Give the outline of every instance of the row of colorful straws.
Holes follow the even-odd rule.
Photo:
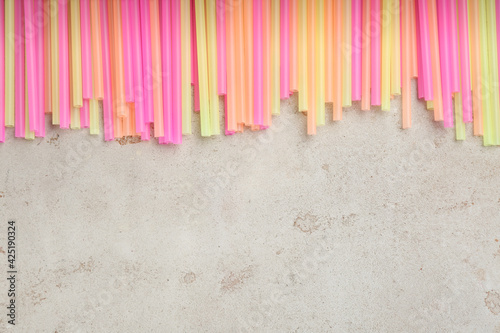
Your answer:
[[[307,133],[313,136],[317,127],[325,124],[325,103],[333,103],[333,120],[342,120],[342,108],[360,100],[362,111],[378,105],[384,111],[389,111],[393,96],[402,95],[402,128],[411,127],[411,78],[418,78],[418,97],[424,100],[435,121],[443,121],[444,127],[455,127],[457,140],[465,139],[465,123],[472,123],[474,135],[483,136],[484,145],[500,145],[500,51],[500,0],[0,0],[0,142],[5,141],[5,127],[15,127],[15,136],[29,139],[45,136],[45,114],[51,114],[52,124],[65,128],[89,128],[91,134],[98,134],[102,119],[105,140],[128,136],[140,136],[144,141],[150,138],[151,128],[161,144],[182,143],[182,135],[191,134],[192,110],[199,111],[202,136],[220,135],[219,97],[223,96],[225,134],[268,128],[280,109],[280,101],[298,92],[299,111],[307,113]],[[98,101],[102,101],[102,118]]]

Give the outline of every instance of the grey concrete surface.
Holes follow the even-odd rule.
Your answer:
[[[264,132],[247,132],[231,137],[200,138],[198,116],[193,116],[194,134],[177,147],[127,140],[105,143],[101,137],[90,137],[88,130],[70,131],[48,126],[47,138],[28,142],[13,138],[10,130],[6,144],[0,144],[0,272],[0,332],[500,332],[500,149],[482,146],[481,140],[473,137],[468,127],[466,142],[455,142],[453,130],[444,130],[418,100],[413,102],[413,128],[400,130],[400,98],[392,102],[392,112],[359,112],[359,103],[344,111],[344,121],[332,123],[330,106],[327,110],[327,125],[318,129],[318,136],[308,137],[305,133],[306,117],[296,111],[296,96],[282,104],[282,114],[274,119],[274,127]],[[7,324],[7,273],[6,238],[8,218],[17,220],[17,326]]]

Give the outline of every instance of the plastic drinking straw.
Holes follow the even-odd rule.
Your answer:
[[[495,1],[486,1],[487,26],[488,36],[488,54],[490,74],[490,102],[491,114],[492,144],[500,145],[500,93],[499,89],[498,58],[497,33],[496,10]]]
[[[91,99],[92,100],[89,100],[90,107],[89,105],[90,111],[90,134],[93,135],[97,135],[100,133],[99,126],[99,103],[97,99]]]
[[[430,47],[430,40],[429,25],[427,4],[427,0],[418,0],[418,29],[420,40],[420,46],[421,50],[420,55],[422,68],[421,69],[422,77],[419,76],[419,80],[421,79],[423,83],[424,90],[423,91],[424,98],[427,102],[434,99],[433,91],[432,76],[432,67]]]
[[[371,104],[376,106],[381,104],[381,62],[382,64],[381,55],[381,36],[382,32],[381,21],[381,0],[371,0],[370,10],[371,14],[370,35],[371,57],[371,64],[370,68],[371,74]]]
[[[217,80],[218,86],[217,90],[219,95],[226,95],[227,78],[226,69],[226,45],[225,22],[225,0],[216,0],[216,7],[217,39]]]
[[[116,110],[117,117],[128,117],[129,109],[126,103],[127,103],[125,90],[124,57],[121,16],[121,0],[112,0],[108,6],[112,6],[112,12],[107,14],[112,15],[112,19],[109,24],[113,24],[112,29],[110,26],[110,31],[112,38],[109,42],[112,42],[112,48],[115,55],[112,59],[111,64],[115,73],[113,77],[115,79],[112,83],[113,88],[116,92],[114,107]],[[153,66],[153,81],[155,77],[160,75],[161,71],[155,70]],[[155,11],[158,16],[158,6]],[[153,56],[153,64],[155,58]],[[156,1],[152,1],[151,4],[155,2]],[[155,86],[153,83],[153,90]]]
[[[38,87],[37,92],[37,98],[38,110],[37,117],[38,125],[35,134],[38,137],[45,137],[45,94],[44,79],[45,75],[44,60],[44,9],[43,0],[35,0],[35,14],[36,42],[37,83]]]
[[[500,61],[500,51],[497,50],[500,46],[500,1],[497,0],[495,4],[496,32],[496,39],[497,46],[496,50],[498,59],[496,61]],[[496,121],[497,126],[496,129],[497,139],[500,134],[500,118],[498,115],[498,109],[496,109],[495,114],[496,112],[497,122]],[[500,67],[498,63],[498,62],[496,64],[498,68],[498,74],[496,75],[500,76]],[[497,146],[500,142],[497,141]],[[498,79],[496,83],[498,84]]]
[[[191,33],[190,26],[191,28],[190,13],[190,3],[187,1],[181,1],[181,39],[182,79],[182,134],[192,134],[191,123],[192,104],[191,89],[191,38],[190,40]],[[221,4],[222,8],[221,11],[225,13],[225,0],[221,0]],[[221,33],[224,34],[224,45],[225,43],[225,25],[221,29]],[[224,63],[224,71],[226,70],[226,66]],[[226,53],[224,49],[224,58]],[[137,105],[136,107],[136,113],[137,111]]]
[[[289,41],[290,67],[290,87],[289,89],[291,94],[298,91],[298,0],[290,0],[289,5],[290,5],[289,18],[289,24],[290,30],[289,37]]]
[[[24,17],[24,3],[21,1],[15,1],[15,16],[14,20],[15,26],[14,34],[15,38],[14,42],[15,48],[15,90],[14,88],[15,96],[15,137],[25,137],[25,40],[23,19]]]
[[[82,88],[83,106],[81,110],[81,122],[82,128],[86,128],[90,127],[90,104],[89,100],[93,97],[92,84],[92,63],[91,40],[90,13],[90,5],[89,0],[80,0],[80,7],[81,39],[81,47],[82,51],[81,55],[82,63]]]
[[[234,0],[232,9],[235,13],[233,17],[234,21],[233,27],[234,31],[235,59],[236,63],[235,82],[235,94],[236,112],[236,121],[239,129],[243,121],[243,116],[245,107],[244,100],[244,86],[245,82],[244,59],[244,40],[243,6],[242,2],[238,0]]]
[[[199,87],[200,101],[200,111],[201,133],[203,137],[211,136],[210,111],[209,96],[208,75],[206,29],[206,25],[205,0],[195,0],[196,31],[197,40],[198,62]]]
[[[307,50],[308,44],[307,35],[307,0],[298,0],[298,80],[299,88],[298,105],[299,103],[298,111],[307,111],[308,107],[308,55]],[[266,38],[266,33],[264,33],[264,37]],[[333,1],[335,0],[328,0]]]
[[[308,56],[309,54],[308,63],[309,67],[308,70],[309,78],[308,76],[309,100],[309,105],[307,111],[307,135],[316,135],[316,105],[317,101],[316,94],[316,59],[315,55],[316,51],[316,1],[312,0],[307,0],[308,31]]]
[[[117,96],[116,62],[110,62],[111,84],[111,93],[113,97],[112,104],[113,119],[114,137],[117,138],[121,138],[123,135],[123,124],[122,117],[117,116],[117,99],[113,96]],[[115,35],[114,29],[115,25],[113,21],[114,21],[113,7],[113,0],[111,1],[107,1],[106,8],[107,6],[108,24],[108,29],[110,38]],[[109,39],[109,47],[110,59],[116,59],[116,43]]]
[[[150,123],[154,122],[153,91],[152,89],[153,85],[151,45],[151,32],[150,13],[149,0],[140,0],[140,15],[142,52],[142,69],[143,77],[144,111],[144,119],[145,123]]]
[[[460,92],[460,79],[459,75],[460,71],[458,60],[459,51],[458,44],[458,34],[457,9],[456,0],[450,1],[449,2],[447,15],[449,20],[449,43],[451,59],[450,68],[451,79],[452,89],[452,93],[456,92]]]
[[[325,71],[326,75],[325,80],[325,101],[328,103],[333,103],[334,99],[334,88],[333,90],[334,82],[334,47],[333,40],[334,30],[333,7],[333,0],[325,0],[324,4],[325,8],[325,25],[324,29],[325,39]]]
[[[412,68],[411,77],[418,77],[418,71],[417,50],[416,35],[416,31],[415,6],[415,0],[410,0],[411,22],[411,27],[412,31],[411,35],[412,41],[411,40],[412,53],[411,60],[412,64]]]
[[[370,43],[371,39],[370,18],[370,8],[371,0],[363,0],[362,9],[362,75],[361,79],[362,85],[361,110],[370,110],[370,97],[371,81],[370,77],[371,71],[370,64],[371,66]]]
[[[362,96],[362,34],[363,30],[362,27],[363,15],[362,10],[363,0],[352,0],[352,100],[357,101],[361,100]]]
[[[50,4],[50,0],[43,0],[43,18],[44,22],[43,27],[43,31],[44,37],[43,44],[44,80],[44,107],[45,113],[52,113],[51,98],[51,56],[50,58],[51,48],[50,33],[51,25]]]
[[[280,51],[280,0],[271,0],[271,20],[272,48],[271,52],[272,56],[272,71],[273,75],[272,98],[272,115],[280,115],[280,58],[281,60]]]
[[[253,90],[254,94],[254,112],[253,123],[256,125],[263,126],[263,107],[264,109],[263,92],[264,85],[263,78],[263,25],[262,16],[263,12],[262,3],[263,0],[255,0],[253,4],[253,62],[254,76],[253,80],[254,84]]]
[[[90,0],[90,11],[91,33],[92,68],[93,70],[92,75],[93,79],[92,83],[93,87],[93,97],[98,100],[102,100],[104,96],[103,85],[103,74],[102,53],[101,30],[101,24],[99,12],[99,5],[98,0]],[[137,11],[134,15],[139,15],[138,9],[139,7],[137,5]],[[139,27],[137,27],[137,33],[139,33]],[[138,45],[137,48],[140,53],[140,48]],[[138,1],[129,1],[135,3]],[[134,52],[136,50],[131,50]]]
[[[455,95],[454,93],[455,110],[454,108],[455,116],[455,126],[456,140],[465,140],[465,123],[463,122],[463,118],[462,111],[463,113],[462,104],[462,98],[461,93],[456,93]]]
[[[472,77],[473,119],[473,132],[475,136],[483,135],[483,119],[482,92],[481,81],[482,83],[481,72],[480,47],[479,18],[479,11],[478,2],[475,0],[473,1],[469,1],[469,12],[470,42],[471,66]]]
[[[452,104],[451,106],[452,91],[451,93],[452,86],[450,69],[451,59],[449,41],[449,22],[446,13],[448,9],[448,5],[447,1],[437,1],[437,7],[438,21],[439,29],[438,29],[440,49],[441,59],[442,90],[443,98],[443,109],[444,127],[452,127],[453,123]]]
[[[418,71],[417,86],[417,90],[418,94],[417,95],[418,99],[424,99],[424,82],[422,60],[421,35],[420,33],[419,22],[420,22],[418,6],[419,0],[415,0],[416,7],[415,14],[415,19],[417,26],[416,32],[417,52],[417,56],[416,54],[417,60]]]
[[[5,5],[4,0],[0,0],[0,142],[5,142]]]
[[[343,27],[342,22],[342,12],[343,0],[334,0],[333,17],[334,15],[334,36],[333,34],[334,42],[334,79],[333,120],[337,121],[342,119],[342,70],[343,60],[342,35],[342,31]]]
[[[243,118],[243,122],[250,127],[253,123],[254,99],[253,92],[254,87],[253,80],[254,71],[253,68],[253,1],[244,1],[242,9],[243,13],[243,28],[244,52],[243,51],[244,59],[244,78],[243,93],[242,95],[244,99]],[[286,87],[287,95],[288,97],[289,87],[289,83]],[[289,66],[285,68],[289,72]]]
[[[290,49],[289,44],[290,40],[289,31],[289,0],[280,0],[280,88],[280,99],[287,99],[289,96],[290,88],[290,56],[289,51]]]
[[[399,0],[392,0],[391,11],[392,16],[391,25],[391,33],[392,37],[391,50],[391,95],[401,95],[401,39],[400,34],[401,30],[400,23],[400,5]],[[417,57],[415,54],[415,58]]]
[[[25,139],[28,140],[34,140],[35,136],[35,132],[30,130],[29,123],[29,110],[28,89],[28,83],[26,65],[25,63]]]
[[[163,108],[164,136],[159,138],[159,143],[162,144],[172,143],[172,90],[173,86],[172,73],[172,45],[171,0],[161,2],[159,15],[160,15],[161,44],[162,66],[163,86],[162,84],[163,104]]]
[[[15,45],[16,41],[15,28],[15,7],[14,0],[5,0],[5,84],[5,127],[13,127],[15,118],[15,107],[14,103],[15,97],[14,89],[15,83]]]
[[[145,99],[143,87],[142,49],[141,33],[140,28],[140,7],[138,1],[128,1],[130,26],[128,27],[130,35],[130,39],[132,47],[131,50],[132,73],[133,85],[134,101],[135,133],[143,133],[145,129],[144,109]]]
[[[402,127],[403,129],[411,127],[411,51],[412,53],[411,44],[411,20],[410,18],[411,12],[410,8],[411,4],[409,1],[401,1],[401,38],[402,46],[401,44],[402,78]]]
[[[73,96],[74,95],[70,94],[70,129],[81,129],[80,122],[80,108],[75,108],[73,101]],[[73,49],[71,46],[69,49],[69,67],[71,70],[73,63]],[[74,77],[72,72],[70,69],[69,76],[70,87],[73,87]],[[68,18],[68,25],[71,27],[74,21],[71,14]],[[73,34],[69,33],[69,45],[72,45],[72,40]],[[70,7],[74,6],[78,6],[81,4],[73,2],[70,2],[69,5]],[[70,14],[72,9],[70,8]]]
[[[342,89],[342,106],[346,107],[351,106],[352,102],[352,85],[351,81],[352,69],[352,35],[351,31],[352,27],[351,0],[343,0],[343,4],[342,8],[343,12],[342,21]]]
[[[219,103],[217,75],[218,77],[217,60],[218,62],[217,52],[217,39],[216,0],[206,0],[206,9],[207,45],[208,67],[208,82],[209,92],[210,114],[211,135],[220,135]],[[249,98],[251,105],[248,110],[249,113],[248,118],[251,122],[253,119],[253,94]],[[180,82],[175,86],[180,87]],[[174,51],[181,48],[179,47],[174,49]],[[177,2],[182,0],[173,0]],[[253,69],[253,62],[251,66]],[[180,60],[180,54],[179,56],[179,62]],[[179,74],[179,80],[180,78],[180,72]],[[253,86],[252,88],[252,94],[253,92]],[[180,104],[179,106],[179,112],[180,110]]]
[[[441,77],[441,73],[438,31],[437,17],[436,4],[436,0],[427,0],[429,27],[429,39],[431,56],[432,68],[433,92],[434,121],[439,121],[443,120],[442,88]]]
[[[488,41],[487,9],[486,0],[479,0],[479,19],[480,41],[480,47],[481,53],[480,57],[481,61],[481,81],[482,86],[483,110],[483,145],[490,145],[494,144],[493,135],[493,124],[490,95],[492,92],[489,63],[488,58],[489,46]]]
[[[316,41],[315,45],[316,47],[315,51],[316,55],[316,104],[316,126],[325,126],[325,45],[324,4],[324,0],[316,0],[315,16],[316,24]]]
[[[381,69],[381,111],[390,111],[390,88],[391,79],[390,75],[391,67],[391,35],[392,15],[388,14],[383,16],[384,20],[382,23],[382,45],[381,56],[382,60]],[[383,12],[390,13],[391,8],[390,7],[391,0],[382,0],[383,4]]]
[[[225,132],[230,134],[234,133],[237,129],[236,109],[237,109],[235,94],[236,90],[236,63],[234,39],[235,38],[234,25],[234,20],[235,12],[233,9],[233,0],[225,0],[225,25],[224,29],[226,37],[226,50],[227,70],[226,68],[227,75],[226,98],[225,108],[226,116],[225,122],[226,126]]]
[[[57,0],[50,0],[50,10],[49,12],[51,16],[50,23],[50,49],[51,47],[50,55],[51,67],[50,65],[51,81],[52,88],[51,91],[52,125],[59,125],[59,68],[58,27],[58,4]]]
[[[154,137],[160,137],[164,135],[163,109],[162,86],[162,80],[161,75],[162,71],[161,56],[161,52],[159,20],[159,7],[158,0],[150,0],[150,13],[151,35],[151,43],[152,65],[153,84],[154,112]]]
[[[113,108],[112,102],[113,100],[111,82],[109,37],[108,24],[107,1],[105,0],[99,0],[100,10],[101,33],[102,53],[103,77],[103,92],[104,94],[103,105],[104,137],[106,141],[110,141],[114,139],[114,131]]]
[[[73,107],[83,107],[82,94],[82,70],[81,47],[80,18],[80,7],[79,0],[73,0],[68,3],[70,3],[70,19],[73,24],[70,24],[71,41],[72,41],[70,46],[72,55],[71,64],[71,73],[73,81],[71,86]]]
[[[262,1],[262,19],[263,41],[263,100],[263,127],[266,128],[272,125],[272,121],[271,113],[272,107],[272,95],[271,91],[272,85],[271,62],[271,5],[270,1]],[[301,90],[299,97],[299,109],[300,107],[300,103],[304,101],[302,97],[306,92]],[[305,80],[299,77],[299,90]],[[299,58],[300,60],[301,54],[305,52],[306,47],[304,51],[300,49]],[[299,76],[301,72],[301,68],[299,67]],[[299,3],[304,2],[303,0],[299,0]],[[300,33],[301,30],[299,28],[299,37]],[[299,46],[301,43],[299,39]],[[302,34],[305,35],[306,31]],[[301,66],[300,61],[299,66]],[[300,17],[299,22],[300,24]]]
[[[30,102],[29,127],[31,131],[38,131],[39,127],[38,116],[40,106],[38,103],[38,91],[39,87],[38,83],[37,74],[38,69],[36,43],[38,37],[35,21],[35,2],[30,0],[24,0],[24,11],[25,37],[26,35],[25,44],[26,70],[28,93],[28,97]]]
[[[461,94],[462,99],[461,103],[463,114],[463,122],[472,122],[472,101],[471,92],[470,69],[469,44],[469,33],[467,0],[457,0],[459,31],[460,58]],[[456,124],[460,123],[457,120]]]
[[[133,80],[132,55],[132,48],[135,47],[131,42],[130,21],[130,15],[129,6],[128,2],[131,0],[121,0],[121,11],[122,37],[123,53],[124,75],[125,97],[125,101],[129,103],[134,102],[134,89]]]
[[[181,27],[181,4],[182,0],[172,0],[171,4],[172,26],[172,81],[173,85],[172,90],[172,136],[174,144],[182,144],[182,80]],[[213,45],[213,49],[216,49],[216,45],[215,0],[213,0],[214,30]],[[214,92],[215,98],[218,103],[217,87],[218,86],[214,85]],[[218,127],[219,116],[218,109],[218,104],[217,105],[217,129]],[[214,66],[214,75],[216,80],[217,68]],[[215,64],[217,61],[217,57],[215,54]]]
[[[194,112],[200,111],[199,90],[198,62],[197,55],[197,43],[196,30],[195,7],[195,0],[191,0],[190,9],[191,7],[191,39],[192,45],[191,49],[192,53],[192,83],[194,91]]]

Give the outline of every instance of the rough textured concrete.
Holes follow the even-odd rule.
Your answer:
[[[306,117],[296,113],[296,96],[282,105],[282,115],[274,118],[275,127],[265,132],[248,132],[232,137],[200,138],[196,114],[193,118],[194,134],[179,147],[161,146],[154,142],[134,144],[134,140],[105,143],[101,137],[90,137],[87,130],[67,131],[49,127],[47,138],[28,142],[10,137],[0,148],[0,247],[0,266],[6,271],[5,239],[8,217],[18,221],[18,325],[10,331],[27,332],[500,332],[500,178],[498,149],[482,147],[481,140],[471,137],[470,128],[466,142],[454,142],[454,132],[434,123],[421,102],[414,101],[412,130],[400,130],[400,100],[393,101],[393,112],[360,112],[358,104],[344,112],[344,121],[332,124],[330,107],[327,111],[327,126],[319,128],[317,137],[305,136]],[[7,282],[0,278],[1,307],[5,312]],[[0,331],[7,331],[6,318],[0,315]]]

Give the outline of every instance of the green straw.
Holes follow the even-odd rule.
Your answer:
[[[500,118],[499,114],[500,110],[500,98],[498,70],[497,36],[496,23],[496,14],[495,1],[489,0],[486,1],[487,9],[486,7],[487,18],[488,40],[488,49],[490,76],[490,110],[492,118],[490,118],[492,131],[491,136],[492,144],[500,145]]]
[[[463,121],[462,100],[461,93],[455,93],[454,95],[455,109],[455,120],[456,140],[460,141],[465,140],[465,124]]]

